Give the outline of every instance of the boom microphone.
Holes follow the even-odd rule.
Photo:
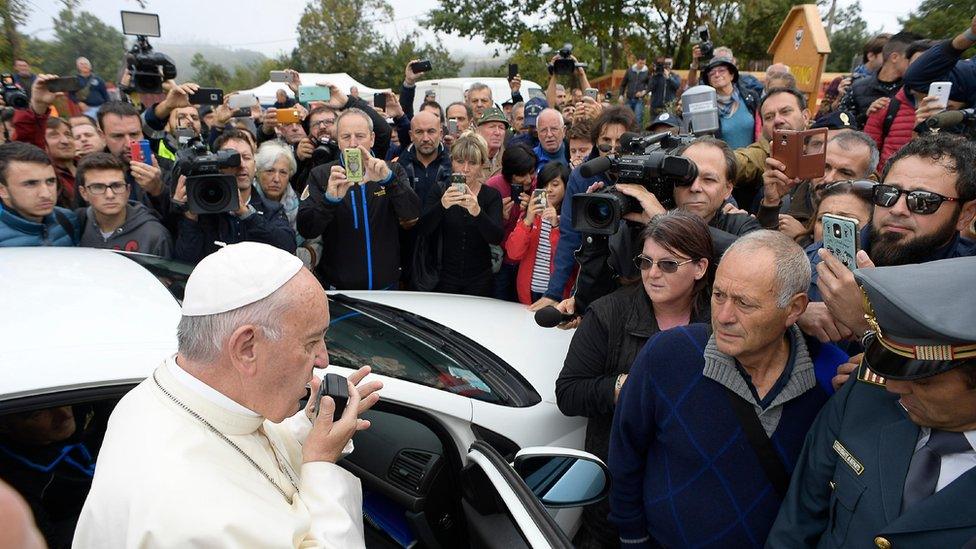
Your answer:
[[[548,306],[538,310],[535,314],[535,321],[540,327],[549,328],[555,327],[564,322],[568,322],[579,316],[561,313],[555,306]]]
[[[605,156],[601,156],[583,163],[579,168],[581,176],[589,178],[606,171],[612,167],[612,162],[610,158]]]
[[[936,114],[929,118],[925,123],[929,129],[941,129],[953,127],[968,121],[976,120],[976,111],[970,107],[969,109],[944,111]]]

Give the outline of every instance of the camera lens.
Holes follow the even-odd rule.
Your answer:
[[[211,207],[216,207],[221,205],[227,199],[220,185],[213,184],[208,182],[201,185],[198,196],[199,202]]]
[[[839,225],[833,225],[832,227],[832,231],[835,238],[840,238],[841,236],[841,229]]]
[[[586,211],[586,220],[595,228],[604,228],[610,225],[613,218],[613,213],[611,205],[605,200],[592,200],[587,204]]]

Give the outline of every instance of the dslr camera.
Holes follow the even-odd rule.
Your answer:
[[[706,61],[710,59],[714,56],[714,45],[710,37],[710,34],[707,25],[702,25],[697,28],[696,32],[698,37],[698,44],[702,59]]]
[[[616,233],[624,215],[643,211],[640,203],[634,198],[624,194],[615,188],[616,184],[639,184],[654,195],[665,209],[675,208],[674,187],[691,185],[699,174],[694,162],[673,152],[692,142],[695,137],[686,135],[676,136],[666,133],[644,136],[627,132],[620,137],[623,154],[596,158],[580,165],[580,173],[586,178],[604,172],[613,183],[601,192],[575,194],[572,198],[572,223],[574,229],[583,233],[609,235]]]
[[[136,36],[136,42],[125,55],[123,61],[130,76],[130,82],[124,91],[128,92],[132,91],[142,93],[162,93],[162,83],[167,80],[175,79],[177,75],[175,63],[168,55],[154,51],[148,40],[148,36],[157,37],[161,36],[159,29],[159,19],[157,14],[122,11],[122,18],[123,34],[127,35]]]
[[[204,144],[197,141],[178,151],[174,170],[175,180],[186,175],[187,209],[193,214],[210,214],[234,211],[240,208],[240,199],[235,175],[221,173],[222,168],[232,168],[240,166],[241,161],[240,154],[233,150],[222,150],[211,154]]]
[[[570,75],[574,73],[577,68],[587,66],[583,63],[578,63],[571,58],[574,45],[567,43],[558,51],[559,60],[557,58],[553,64],[553,72],[557,75]]]
[[[316,166],[332,162],[338,159],[340,154],[340,150],[336,142],[326,135],[312,141],[315,146],[311,157],[312,165]]]
[[[6,105],[15,109],[26,109],[29,105],[29,101],[28,97],[24,91],[16,85],[12,74],[4,73],[0,75],[0,85],[2,85],[2,96]]]

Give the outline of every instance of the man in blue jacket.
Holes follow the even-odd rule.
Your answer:
[[[945,40],[931,48],[909,66],[904,76],[904,84],[911,89],[927,90],[930,83],[937,81],[952,81],[953,85],[950,94],[950,100],[961,102],[968,107],[976,104],[976,60],[960,60],[962,53],[976,44],[976,17],[974,17],[970,27],[951,40]]]
[[[78,240],[77,219],[72,211],[55,206],[58,194],[58,181],[49,157],[44,151],[33,145],[21,142],[10,142],[0,146],[0,247],[29,246],[74,246]]]

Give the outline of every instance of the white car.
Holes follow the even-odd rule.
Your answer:
[[[609,489],[608,472],[598,459],[582,452],[585,420],[563,416],[556,407],[553,388],[572,334],[538,327],[522,305],[480,298],[404,292],[343,292],[330,295],[331,324],[327,336],[331,371],[345,375],[367,363],[384,384],[380,403],[367,413],[373,427],[355,436],[356,451],[340,463],[363,480],[368,546],[458,546],[461,539],[482,547],[568,547],[579,522],[580,505],[601,499]],[[0,421],[17,414],[69,405],[84,407],[96,417],[90,426],[99,442],[108,414],[120,398],[176,350],[175,328],[180,316],[179,301],[191,267],[151,257],[77,248],[0,248],[0,307],[6,313],[0,321]],[[0,478],[9,479],[0,451]]]

